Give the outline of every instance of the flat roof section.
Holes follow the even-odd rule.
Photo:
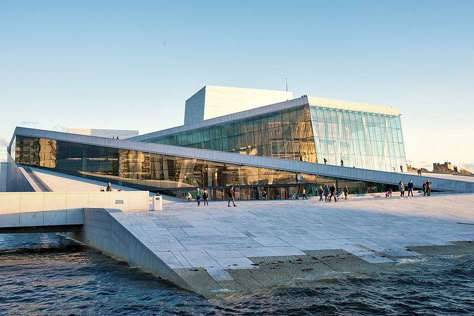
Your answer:
[[[322,97],[308,96],[309,104],[312,106],[317,106],[338,109],[353,111],[375,113],[379,114],[392,115],[400,115],[400,109],[396,107],[389,106],[376,104],[362,103],[364,102],[349,101]]]
[[[256,108],[263,106],[293,99],[293,93],[289,91],[243,88],[220,86],[207,85],[200,90],[186,101],[185,106],[185,115],[184,124],[187,125],[201,121],[234,113]]]

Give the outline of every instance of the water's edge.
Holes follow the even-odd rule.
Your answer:
[[[70,314],[93,315],[127,315],[131,314],[148,315],[154,314],[207,315],[233,314],[238,315],[282,315],[323,314],[328,315],[351,314],[369,315],[415,313],[446,315],[474,313],[474,255],[459,245],[452,249],[460,249],[459,253],[445,254],[437,247],[414,250],[424,254],[420,257],[399,259],[392,269],[367,273],[330,275],[305,287],[275,288],[259,294],[243,295],[239,293],[227,295],[225,299],[208,300],[196,294],[182,290],[167,282],[110,258],[96,251],[55,234],[12,234],[0,236],[0,315],[13,315],[31,313],[39,315],[59,315]]]

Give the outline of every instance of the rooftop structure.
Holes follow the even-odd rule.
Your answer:
[[[333,99],[303,96],[298,98],[198,122],[134,137],[130,140],[159,143],[252,155],[320,163],[325,163],[370,169],[392,171],[406,165],[406,159],[399,108]]]
[[[225,115],[235,113],[262,106],[288,100],[293,99],[293,93],[288,91],[253,89],[231,87],[215,86],[206,85],[186,101],[185,106],[185,115],[184,124],[187,125],[199,122],[205,120]]]

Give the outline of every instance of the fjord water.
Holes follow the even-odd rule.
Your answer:
[[[449,255],[425,256],[399,260],[393,268],[386,271],[368,274],[346,274],[329,277],[304,288],[280,288],[253,295],[231,294],[225,299],[206,299],[196,294],[182,290],[165,281],[115,260],[101,253],[55,234],[13,234],[0,236],[0,315],[398,315],[402,314],[437,315],[474,315],[474,255]]]

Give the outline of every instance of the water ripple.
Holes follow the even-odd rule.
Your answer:
[[[332,276],[305,288],[278,288],[251,295],[231,294],[225,299],[208,300],[198,295],[180,289],[165,281],[107,257],[100,253],[52,234],[24,235],[12,235],[0,236],[0,315],[235,315],[470,315],[474,314],[474,255],[438,256],[400,260],[392,271],[369,274]]]

